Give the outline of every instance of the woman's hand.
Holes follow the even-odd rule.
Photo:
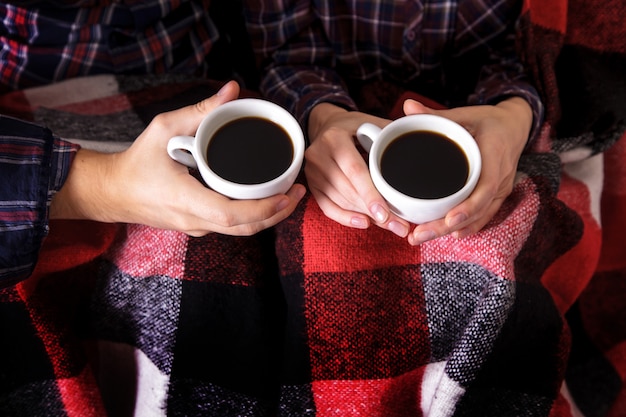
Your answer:
[[[50,213],[51,218],[89,219],[105,222],[139,223],[159,228],[182,231],[193,236],[201,236],[211,232],[233,235],[250,235],[276,224],[291,214],[305,193],[304,186],[296,184],[284,195],[278,195],[259,200],[231,200],[207,188],[197,179],[189,175],[188,168],[171,159],[166,150],[168,140],[175,135],[194,135],[202,119],[216,107],[238,97],[240,87],[234,82],[229,82],[215,95],[194,105],[158,115],[126,151],[115,154],[104,154],[81,149],[76,156],[65,184],[53,198]]]
[[[369,227],[372,222],[402,237],[408,236],[409,224],[392,213],[385,201],[376,189],[371,180],[367,164],[354,142],[357,128],[364,122],[370,122],[382,127],[391,121],[358,112],[350,112],[328,103],[321,103],[314,108],[309,118],[309,137],[311,143],[305,154],[305,172],[309,187],[319,206],[326,216],[345,226],[364,229]]]
[[[497,105],[471,106],[445,110],[433,110],[414,100],[407,100],[404,104],[405,114],[428,113],[437,114],[453,120],[465,127],[475,138],[481,151],[482,159],[482,170],[478,184],[469,198],[448,212],[445,218],[419,225],[408,236],[409,243],[415,245],[450,233],[459,238],[475,233],[485,226],[498,210],[513,188],[518,162],[528,138],[532,123],[532,110],[523,98],[513,97],[501,102]]]

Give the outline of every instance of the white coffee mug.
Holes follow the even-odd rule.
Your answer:
[[[168,141],[167,152],[173,159],[192,168],[197,168],[209,188],[232,199],[259,199],[286,192],[294,184],[302,165],[304,156],[305,144],[303,132],[297,120],[286,110],[278,105],[266,100],[251,98],[244,98],[228,102],[216,108],[203,119],[194,137],[190,136],[175,136]],[[207,158],[207,150],[211,141],[219,129],[233,121],[248,117],[265,119],[281,127],[290,139],[293,147],[293,156],[287,168],[279,176],[260,183],[239,183],[224,178],[217,174],[209,165]],[[245,152],[244,148],[239,152]]]
[[[377,189],[390,206],[391,210],[400,217],[412,223],[419,224],[424,223],[444,217],[448,211],[466,199],[471,193],[477,184],[481,170],[481,156],[480,151],[474,139],[468,131],[460,125],[451,120],[440,116],[428,114],[418,114],[401,117],[382,128],[370,123],[365,123],[357,129],[357,138],[359,142],[369,154],[369,168],[372,181]],[[410,132],[422,131],[438,133],[457,144],[467,158],[468,170],[467,178],[463,186],[454,193],[438,198],[418,198],[410,196],[391,186],[381,173],[381,159],[388,145],[398,138]],[[440,162],[445,165],[445,160]]]

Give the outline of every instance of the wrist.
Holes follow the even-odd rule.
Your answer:
[[[81,149],[77,154],[71,167],[63,187],[53,196],[50,207],[49,217],[63,219],[85,219],[108,222],[115,221],[111,213],[112,200],[110,196],[116,195],[110,188],[113,183],[110,179],[111,167],[116,154],[107,154]]]
[[[496,106],[506,111],[510,114],[510,119],[519,122],[519,127],[524,134],[525,139],[527,140],[533,125],[533,112],[529,103],[521,97],[513,96],[515,97],[510,97],[498,103]]]
[[[308,123],[308,133],[309,139],[312,143],[323,131],[325,126],[330,118],[335,115],[349,112],[346,109],[330,103],[320,103],[313,108],[310,113]]]

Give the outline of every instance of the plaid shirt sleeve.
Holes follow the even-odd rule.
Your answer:
[[[0,2],[0,85],[13,89],[18,89],[41,85],[74,77],[97,74],[134,73],[158,74],[172,72],[192,74],[201,74],[208,70],[206,58],[219,36],[218,30],[208,13],[210,0],[175,1],[167,0],[80,2],[65,0],[54,2],[34,0],[27,2]]]
[[[2,180],[0,187],[0,288],[12,285],[28,277],[34,269],[43,240],[48,235],[48,217],[49,207],[52,197],[63,185],[74,157],[79,147],[54,136],[50,130],[30,123],[0,115],[0,176]]]

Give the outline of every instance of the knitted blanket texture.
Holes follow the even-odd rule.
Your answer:
[[[232,237],[214,234],[199,238],[138,225],[101,224],[87,221],[52,221],[33,277],[0,293],[0,416],[362,416],[369,417],[442,416],[626,416],[626,249],[624,245],[626,198],[626,86],[626,3],[622,0],[526,0],[519,30],[519,49],[543,98],[547,115],[534,149],[521,158],[515,188],[493,220],[477,234],[460,240],[446,236],[415,247],[381,229],[356,230],[340,226],[325,216],[309,195],[285,222],[251,237]],[[157,113],[193,103],[217,91],[219,82],[177,76],[141,77],[104,75],[77,79],[0,96],[1,112],[44,124],[62,138],[81,139],[84,146],[107,150],[125,148]],[[383,106],[392,118],[399,117],[399,103],[414,93],[372,85],[363,92],[363,110]]]

